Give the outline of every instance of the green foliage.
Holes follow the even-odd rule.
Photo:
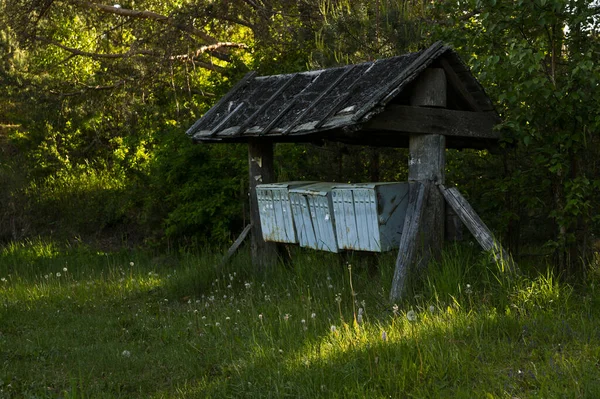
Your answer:
[[[595,160],[598,156],[599,105],[597,54],[599,43],[596,35],[597,29],[593,1],[550,1],[516,2],[478,1],[460,3],[444,2],[437,8],[441,15],[450,15],[454,29],[440,29],[439,33],[462,53],[497,104],[504,120],[502,127],[505,132],[506,148],[504,177],[496,180],[503,194],[496,199],[510,206],[507,215],[509,223],[518,224],[530,218],[534,223],[553,224],[553,234],[543,236],[555,250],[559,266],[566,272],[573,272],[580,267],[580,258],[588,255],[587,237],[600,227],[592,216],[598,211],[598,170]]]
[[[165,132],[163,139],[155,153],[156,157],[151,169],[149,185],[151,192],[145,194],[145,223],[155,230],[164,227],[166,236],[175,241],[190,239],[200,241],[209,239],[218,242],[225,242],[230,239],[231,233],[243,229],[244,215],[243,208],[246,202],[247,174],[246,147],[241,145],[235,146],[192,146],[186,136]]]

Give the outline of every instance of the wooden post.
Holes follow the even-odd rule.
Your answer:
[[[411,135],[409,141],[409,150],[410,154],[408,180],[426,183],[445,183],[445,136],[434,134],[423,135]],[[438,190],[431,190],[427,198],[426,207],[421,226],[423,238],[421,242],[423,243],[422,254],[418,269],[422,270],[427,264],[432,254],[435,258],[440,255],[444,240],[445,226],[445,203],[444,198]],[[446,107],[446,77],[443,69],[432,69],[423,71],[416,83],[411,100],[411,105],[425,107],[436,107],[441,108]]]
[[[421,230],[421,225],[428,196],[433,190],[431,191],[432,183],[423,184],[419,182],[411,182],[409,185],[409,201],[399,246],[399,251],[389,299],[393,302],[399,300],[404,294],[411,266],[415,264],[417,260],[419,245],[419,233]]]
[[[445,188],[443,184],[438,184],[439,190],[460,219],[473,235],[484,250],[492,253],[496,262],[501,265],[504,271],[516,274],[520,274],[519,268],[510,255],[495,238],[489,229],[477,214],[465,198],[460,193],[457,188]]]
[[[409,205],[403,229],[390,296],[391,302],[401,299],[405,293],[406,283],[413,270],[422,271],[428,263],[432,255],[437,257],[441,252],[445,230],[445,207],[444,198],[439,191],[430,189],[435,183],[443,184],[445,177],[445,136],[437,134],[412,134],[409,139],[409,169],[408,178],[410,186],[409,197]],[[412,106],[425,107],[446,107],[446,78],[443,70],[429,68],[422,73],[415,84],[410,101]]]
[[[252,225],[251,232],[251,251],[252,263],[260,271],[265,271],[277,263],[277,248],[275,243],[265,242],[263,239],[256,192],[256,185],[263,183],[271,183],[275,180],[273,161],[273,143],[267,140],[260,140],[250,139],[248,143],[249,177],[250,219]]]

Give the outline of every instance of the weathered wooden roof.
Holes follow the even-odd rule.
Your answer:
[[[479,83],[452,49],[439,42],[419,52],[359,64],[320,70],[270,76],[258,76],[253,72],[249,73],[186,132],[196,142],[241,142],[258,137],[275,141],[304,141],[327,139],[373,145],[407,146],[409,133],[437,133],[447,135],[447,146],[483,148],[500,137],[492,128],[498,117],[490,100]],[[448,84],[448,109],[431,111],[408,106],[411,84],[428,67],[444,68]],[[378,117],[387,120],[385,124],[377,123]]]

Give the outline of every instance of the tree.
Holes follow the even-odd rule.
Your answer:
[[[597,233],[600,226],[598,216],[600,177],[598,168],[600,116],[600,77],[598,27],[600,9],[592,0],[545,0],[504,2],[483,0],[479,1],[448,1],[440,3],[435,10],[440,24],[438,32],[459,50],[497,103],[504,120],[503,127],[506,132],[505,177],[498,182],[496,189],[511,206],[510,217],[514,223],[527,215],[541,223],[552,222],[554,233],[546,243],[554,250],[557,265],[564,274],[580,274],[589,252],[592,233]]]

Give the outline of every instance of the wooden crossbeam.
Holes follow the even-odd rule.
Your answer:
[[[364,125],[364,129],[375,130],[383,130],[419,134],[439,134],[447,136],[493,139],[500,139],[500,132],[492,130],[497,121],[494,115],[488,112],[469,112],[444,109],[397,105],[389,105],[383,112]]]

